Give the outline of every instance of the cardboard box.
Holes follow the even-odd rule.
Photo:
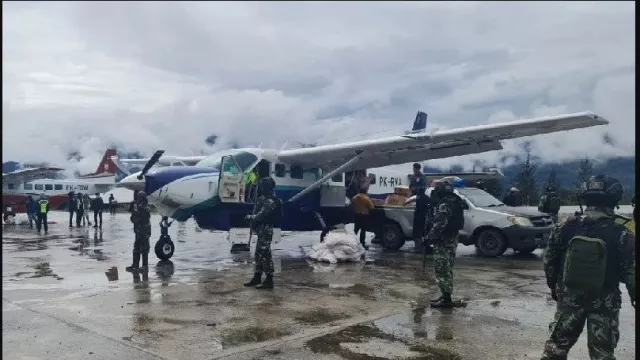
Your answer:
[[[385,200],[384,206],[404,206],[404,202],[406,201],[408,197],[406,196],[395,194],[390,194]]]
[[[394,194],[403,196],[407,197],[411,196],[411,193],[409,187],[405,186],[398,186],[394,188]]]

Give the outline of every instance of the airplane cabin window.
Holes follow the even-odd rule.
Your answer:
[[[53,190],[53,185],[51,184],[45,184],[45,191],[48,191]]]
[[[283,164],[275,164],[274,171],[275,169],[275,176],[278,177],[284,177],[286,173],[286,166]]]
[[[15,189],[16,188],[16,184],[10,183],[8,185],[8,189],[11,190]]]
[[[303,167],[299,165],[292,165],[290,168],[290,177],[293,179],[302,179],[303,177]]]
[[[43,190],[44,188],[45,187],[41,184],[35,184],[35,190]]]
[[[27,183],[25,183],[24,186],[24,190],[33,190],[33,184]]]
[[[54,187],[55,190],[62,190],[63,188],[64,187],[60,184],[55,184]]]
[[[343,175],[344,174],[340,173],[335,175],[331,178],[331,181],[336,182],[342,182],[343,180]]]
[[[372,173],[371,172],[368,176],[369,178],[369,182],[372,186],[373,185],[376,183],[376,175]]]

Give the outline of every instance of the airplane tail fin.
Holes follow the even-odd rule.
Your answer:
[[[420,111],[418,111],[415,119],[414,122],[411,132],[418,132],[423,131],[426,129],[427,121],[427,113]]]
[[[111,157],[116,155],[116,149],[107,149],[100,162],[95,172],[90,174],[83,175],[81,178],[96,177],[101,177],[114,176],[116,173],[116,165],[111,158]]]

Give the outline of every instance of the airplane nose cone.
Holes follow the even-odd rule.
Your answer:
[[[137,177],[140,173],[141,172],[137,172],[126,177],[116,184],[116,187],[122,187],[130,190],[134,190],[144,191],[145,187],[145,182],[144,177],[141,181]]]

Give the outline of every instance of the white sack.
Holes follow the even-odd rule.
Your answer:
[[[327,234],[325,238],[324,242],[313,245],[310,251],[307,252],[308,257],[314,260],[334,264],[337,262],[354,261],[359,261],[365,252],[365,250],[359,242],[355,235],[339,231],[335,231]]]

